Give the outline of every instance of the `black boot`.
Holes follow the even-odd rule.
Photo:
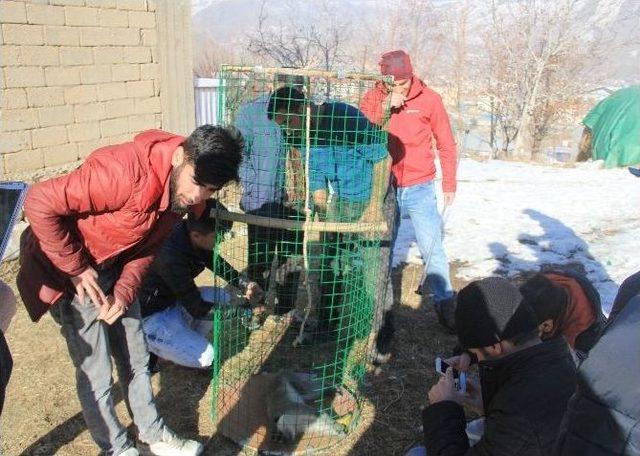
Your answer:
[[[455,325],[455,318],[456,298],[455,294],[450,298],[438,301],[434,301],[434,309],[437,315],[440,325],[450,334],[456,334]]]

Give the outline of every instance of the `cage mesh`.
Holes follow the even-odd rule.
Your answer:
[[[230,235],[220,235],[214,254],[214,271],[222,266],[241,272],[248,282],[257,282],[264,291],[264,302],[254,308],[240,298],[235,305],[214,311],[214,350],[212,415],[219,431],[242,446],[256,450],[306,454],[335,445],[357,426],[362,400],[362,390],[375,305],[380,293],[386,293],[386,271],[379,270],[380,234],[388,228],[382,218],[382,201],[388,183],[387,132],[368,121],[358,108],[364,94],[375,85],[377,77],[298,70],[224,67],[217,117],[240,129],[245,140],[245,155],[240,174],[242,183],[223,198],[227,209],[217,211],[218,224],[233,222]],[[216,286],[229,287],[223,278],[234,271],[224,271],[216,277]]]

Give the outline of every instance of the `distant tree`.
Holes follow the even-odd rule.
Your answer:
[[[202,35],[197,35],[194,39],[194,76],[199,77],[212,77],[219,72],[223,64],[232,64],[237,62],[238,59],[234,51],[218,44],[212,38]]]
[[[262,0],[256,32],[249,34],[249,50],[254,54],[262,58],[272,61],[281,66],[302,68],[311,67],[332,70],[347,60],[345,51],[346,45],[351,36],[351,29],[349,24],[343,22],[332,13],[332,4],[327,0],[320,2],[319,14],[311,21],[301,12],[299,2],[289,1],[284,4],[287,11],[286,18],[287,22],[280,22],[276,24],[271,24],[267,13],[267,0]]]
[[[567,112],[571,102],[607,78],[607,64],[612,47],[620,44],[609,24],[602,23],[596,28],[583,8],[584,2],[577,0],[557,0],[553,2],[538,0],[524,0],[506,1],[491,0],[491,25],[483,32],[488,76],[484,91],[486,96],[495,101],[494,109],[501,136],[502,155],[511,155],[515,158],[529,160],[538,152],[543,139],[547,136],[554,121]]]

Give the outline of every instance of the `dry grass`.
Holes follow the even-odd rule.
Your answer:
[[[39,324],[32,324],[21,304],[7,336],[14,358],[14,369],[1,422],[2,436],[1,453],[8,455],[49,455],[54,454],[79,456],[97,454],[98,450],[85,427],[76,395],[73,369],[64,341],[52,319],[46,315]],[[380,369],[371,369],[367,375],[363,414],[359,428],[330,452],[334,455],[401,455],[420,438],[420,408],[425,402],[427,388],[435,381],[433,362],[435,355],[449,352],[456,340],[441,330],[431,309],[421,305],[420,297],[413,292],[420,275],[419,267],[409,266],[395,272],[397,317],[397,334],[392,361]],[[169,425],[181,434],[207,441],[207,455],[237,455],[244,454],[234,443],[216,434],[210,415],[210,373],[183,368],[163,362],[161,372],[152,378],[159,408]],[[18,262],[3,263],[0,269],[0,278],[13,286]],[[119,401],[117,411],[123,422],[130,423],[123,402]]]

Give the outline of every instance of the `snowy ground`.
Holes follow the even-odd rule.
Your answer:
[[[640,179],[633,176],[625,169],[604,170],[588,166],[570,169],[499,161],[479,162],[464,158],[460,163],[458,175],[458,191],[455,203],[447,215],[445,247],[450,259],[463,263],[457,275],[469,280],[496,274],[512,276],[522,271],[537,270],[540,264],[581,263],[602,296],[604,311],[608,313],[618,287],[624,278],[640,269],[640,257],[638,253],[640,226]],[[406,219],[402,221],[394,256],[394,263],[421,261],[410,222]]]

